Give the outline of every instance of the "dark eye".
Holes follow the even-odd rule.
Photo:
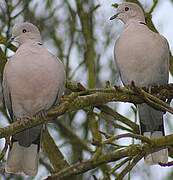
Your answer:
[[[128,11],[129,9],[129,7],[125,7],[125,11]]]
[[[23,29],[22,32],[25,33],[27,32],[26,29]]]

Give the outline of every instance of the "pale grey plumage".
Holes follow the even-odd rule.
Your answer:
[[[14,56],[7,62],[4,69],[3,80],[3,90],[5,105],[9,113],[12,120],[14,120],[18,118],[31,117],[42,111],[45,111],[58,102],[64,90],[65,78],[65,74],[64,67],[60,60],[55,57],[50,53],[47,50],[41,43],[41,39],[40,34],[37,28],[33,24],[29,23],[23,23],[16,25],[13,29],[13,35],[15,39],[20,45]],[[6,169],[7,172],[15,173],[19,173],[24,172],[25,174],[33,176],[36,175],[38,167],[38,155],[40,140],[40,135],[42,126],[38,126],[19,133],[13,136],[12,139],[13,144],[9,152],[7,160]]]
[[[153,85],[163,85],[168,83],[169,69],[169,47],[166,39],[162,36],[152,31],[146,26],[145,22],[145,18],[142,9],[137,5],[133,3],[123,3],[118,6],[117,15],[113,16],[111,19],[117,18],[121,20],[125,23],[124,29],[119,38],[116,42],[114,51],[116,63],[118,67],[120,74],[122,80],[125,85],[130,84],[133,80],[137,86],[142,87],[149,87]],[[158,111],[144,103],[138,106],[140,121],[141,133],[151,138],[156,138],[164,135],[163,112]],[[160,151],[146,157],[146,161],[151,164],[154,164],[160,162],[167,162],[167,149],[165,149]]]

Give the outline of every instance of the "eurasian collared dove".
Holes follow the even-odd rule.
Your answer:
[[[14,40],[19,43],[19,47],[16,52],[15,55],[10,58],[6,64],[4,69],[3,80],[3,93],[4,97],[5,105],[12,120],[16,120],[28,117],[31,117],[37,114],[42,113],[58,102],[64,90],[65,78],[65,72],[64,67],[60,60],[54,56],[42,45],[40,33],[37,27],[30,23],[25,22],[20,24],[15,25],[12,31],[12,33]],[[38,168],[38,163],[40,143],[40,139],[42,126],[40,125],[27,130],[26,130],[15,135],[11,137],[12,145],[9,151],[5,168],[6,172],[13,173],[19,173],[24,172],[26,175],[35,176],[37,172]]]
[[[166,39],[162,36],[150,30],[147,26],[145,22],[144,12],[137,4],[131,3],[123,3],[118,6],[117,10],[117,14],[111,17],[110,20],[117,18],[121,20],[125,25],[124,29],[120,36],[116,42],[114,50],[114,55],[118,70],[119,70],[122,81],[125,85],[131,84],[132,81],[134,81],[135,85],[141,87],[149,87],[153,85],[163,85],[168,83],[169,69],[169,47]],[[145,136],[152,138],[157,138],[165,135],[164,130],[163,116],[163,112],[156,110],[144,103],[138,106],[141,132]],[[156,164],[160,162],[165,163],[168,161],[168,150],[164,149],[151,154],[145,157],[145,161],[149,164]]]

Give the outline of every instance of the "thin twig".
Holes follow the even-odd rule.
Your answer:
[[[143,158],[144,154],[145,153],[143,153],[136,155],[136,156],[132,161],[131,163],[127,165],[119,175],[117,178],[117,180],[123,180],[123,179],[127,173],[129,173],[136,164]]]
[[[147,13],[151,14],[154,10],[158,3],[158,0],[153,0],[153,4],[149,12]]]
[[[169,113],[173,114],[173,108],[171,107],[166,103],[160,99],[148,93],[141,88],[135,86],[133,82],[131,88],[135,93],[136,93],[143,99],[145,100],[147,104],[151,105],[153,107],[158,109],[159,110],[161,108],[165,110],[166,111],[171,112]]]
[[[138,139],[142,141],[143,142],[150,144],[152,144],[152,141],[148,138],[144,136],[136,134],[126,133],[127,134],[122,134],[113,136],[110,138],[104,141],[103,140],[103,144],[108,144],[116,140],[123,138],[130,138],[128,137]]]
[[[6,141],[3,149],[0,153],[0,162],[4,157],[8,148],[8,142]]]
[[[128,157],[129,158],[126,158],[120,162],[120,163],[115,165],[111,170],[109,173],[110,174],[114,173],[116,170],[120,168],[129,161],[132,159]]]

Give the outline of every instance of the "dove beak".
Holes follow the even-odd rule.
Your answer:
[[[120,14],[118,13],[116,14],[109,18],[111,19],[109,20],[114,20],[112,19],[118,18],[116,17]]]

